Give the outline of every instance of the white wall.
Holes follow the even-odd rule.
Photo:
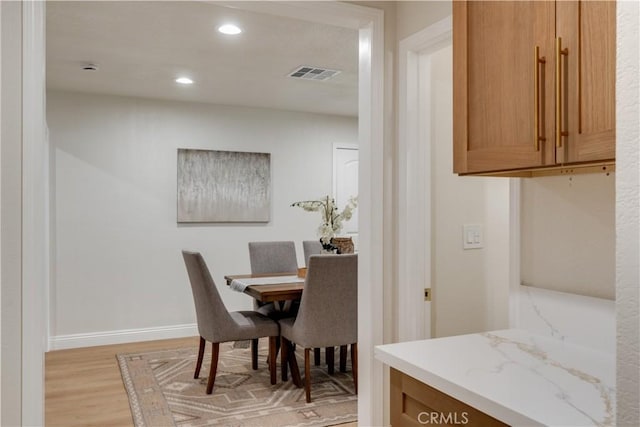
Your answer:
[[[252,303],[247,296],[227,290],[223,275],[250,271],[247,242],[251,240],[295,240],[297,245],[299,264],[303,263],[301,240],[315,238],[320,216],[289,206],[292,202],[330,194],[332,189],[332,143],[357,143],[357,119],[269,110],[158,101],[130,98],[50,92],[47,104],[51,141],[55,148],[55,282],[53,286],[51,330],[54,340],[73,334],[94,334],[109,331],[191,324],[195,322],[193,303],[180,251],[184,248],[202,251],[229,310],[249,309]],[[272,221],[266,224],[220,224],[176,225],[176,148],[190,148],[266,152],[271,153],[272,189]]]
[[[524,285],[601,298],[615,299],[615,173],[536,178],[522,180],[521,205],[521,278]]]
[[[428,1],[397,1],[397,39],[401,40],[431,25],[452,14],[452,5],[451,1],[444,1],[430,0]]]
[[[640,415],[640,254],[639,246],[640,230],[640,188],[639,181],[640,159],[640,54],[638,45],[640,22],[640,6],[638,2],[624,1],[617,4],[616,125],[617,146],[616,151],[616,296],[617,345],[616,352],[617,363],[616,404],[616,423],[621,426],[630,426],[637,425]]]
[[[508,295],[509,291],[508,270],[509,180],[501,178],[473,177],[459,177],[452,172],[452,47],[450,45],[431,55],[432,101],[432,193],[432,238],[433,336],[438,337],[506,328],[508,324]],[[479,224],[483,225],[484,249],[464,250],[462,246],[463,224]]]

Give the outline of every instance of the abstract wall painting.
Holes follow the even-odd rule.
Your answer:
[[[268,222],[270,218],[270,153],[260,153],[189,149],[178,149],[177,180],[177,223],[219,222]]]

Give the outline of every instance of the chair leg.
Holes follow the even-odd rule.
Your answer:
[[[258,367],[258,346],[259,340],[257,339],[252,339],[251,342],[251,349],[252,369],[257,371]]]
[[[207,385],[206,394],[212,394],[213,389],[216,375],[219,355],[219,343],[212,343],[212,354],[210,371]]]
[[[271,385],[276,385],[276,344],[278,340],[276,336],[269,336],[269,363],[270,377]]]
[[[344,345],[340,346],[340,362],[339,368],[340,372],[346,372],[347,351],[347,345]]]
[[[319,366],[321,361],[321,349],[319,348],[314,348],[314,364],[315,366]]]
[[[275,351],[275,355],[277,361],[277,357],[280,351],[281,343],[280,339],[277,339],[276,342]],[[267,363],[269,363],[269,361],[267,358]]]
[[[200,337],[198,356],[194,375],[194,379],[198,379],[202,364],[204,353],[206,340],[202,337]]]
[[[295,353],[291,341],[284,339],[283,343],[286,343],[287,349],[287,358],[291,372],[293,382],[298,388],[302,387],[302,381],[299,370]]]
[[[326,361],[328,368],[328,373],[330,374],[334,374],[334,347],[326,347],[325,350],[325,355]]]
[[[352,376],[353,374],[355,392],[357,395],[358,391],[358,378],[357,371],[358,373],[357,352],[357,343],[352,343],[351,346],[352,369]]]
[[[281,344],[281,361],[282,381],[285,382],[288,380],[288,372],[287,374],[288,366],[288,358],[289,346],[286,339],[280,336]]]
[[[310,356],[310,349],[305,347],[305,390],[306,402],[309,403],[311,402],[310,390],[311,386],[311,379]]]
[[[280,348],[280,339],[276,340],[275,354],[276,360],[277,362],[277,355],[279,354]],[[266,360],[267,365],[270,365],[270,357],[268,354]],[[257,354],[256,356],[257,359]],[[257,351],[255,352],[257,353]]]

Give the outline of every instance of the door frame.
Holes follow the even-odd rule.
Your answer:
[[[425,79],[420,77],[419,70],[420,56],[428,55],[451,43],[452,37],[452,17],[449,16],[414,34],[400,41],[399,48],[399,59],[398,172],[398,231],[397,272],[398,294],[396,311],[398,315],[398,328],[396,332],[398,341],[407,341],[429,338],[432,332],[426,330],[431,321],[425,317],[424,287],[431,287],[431,176],[430,159],[432,142],[430,128],[431,107],[429,103],[421,101],[421,94],[430,93],[430,87],[421,87]]]
[[[384,62],[384,14],[382,10],[352,4],[331,2],[215,2],[236,8],[356,29],[359,34],[359,142],[360,164],[359,172],[360,246],[358,272],[360,286],[358,296],[359,383],[358,416],[360,425],[383,425],[384,380],[384,369],[382,363],[374,359],[373,346],[383,343],[384,310],[383,285],[383,200]],[[28,36],[25,43],[23,64],[40,64],[22,72],[23,86],[29,89],[23,93],[24,104],[23,118],[42,117],[46,107],[44,97],[38,93],[38,88],[45,88],[44,60],[46,52],[44,41],[44,29],[45,5],[38,2],[25,2],[22,32]],[[49,178],[31,165],[40,165],[45,152],[46,122],[24,120],[23,127],[29,125],[23,143],[31,141],[23,161],[25,168],[23,195],[23,218],[27,221],[37,220],[48,211],[40,211],[39,203],[29,202],[40,196],[39,190],[49,186]],[[21,355],[22,397],[19,410],[23,423],[38,425],[44,423],[44,374],[41,351],[36,357],[23,350]],[[36,295],[36,300],[23,300],[22,318],[18,324],[22,331],[23,349],[37,342],[43,345],[48,341],[46,311],[39,311],[42,305],[49,307],[48,294],[37,287],[47,283],[48,272],[36,270],[42,281],[23,280],[20,286],[25,297]],[[24,246],[20,259],[30,261],[23,265],[23,270],[41,260],[48,260],[48,228],[43,238],[37,239],[38,224],[28,223],[29,228],[22,238]],[[51,269],[51,263],[42,267],[46,270]],[[36,312],[36,317],[24,318]],[[36,279],[28,271],[27,277]]]
[[[0,52],[2,60],[2,118],[12,117],[2,123],[2,152],[15,159],[18,176],[11,176],[12,182],[3,182],[2,206],[3,216],[2,248],[3,280],[1,285],[2,303],[1,365],[2,391],[0,402],[2,410],[0,423],[10,425],[44,425],[44,354],[46,350],[49,271],[49,256],[48,165],[49,153],[45,115],[45,2],[8,2],[0,6],[3,21],[11,25],[2,28],[2,48]]]

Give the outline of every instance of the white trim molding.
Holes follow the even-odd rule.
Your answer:
[[[47,304],[46,297],[49,284],[49,232],[48,209],[49,188],[48,181],[48,158],[49,150],[46,139],[45,96],[45,2],[22,2],[23,19],[22,46],[22,185],[22,314],[21,322],[22,334],[22,425],[44,425],[44,353],[46,349],[47,319]]]
[[[383,228],[384,216],[384,113],[384,13],[380,10],[371,9],[370,22],[359,29],[359,200],[359,215],[358,316],[358,355],[359,377],[358,424],[365,426],[383,425],[385,414],[384,404],[387,388],[384,380],[385,366],[374,357],[374,346],[384,344],[384,320],[389,314],[384,301],[384,251]]]
[[[199,336],[198,330],[196,324],[183,324],[181,325],[176,325],[160,327],[133,329],[119,330],[54,336],[49,338],[49,346],[51,350],[58,350],[76,348],[137,342]]]
[[[19,2],[0,2],[0,28],[2,43],[0,50],[0,82],[1,96],[0,126],[1,162],[0,172],[2,183],[1,194],[1,258],[2,274],[0,282],[1,290],[1,299],[0,315],[2,324],[1,337],[1,362],[0,367],[2,410],[0,414],[0,425],[22,425],[22,253],[22,99],[22,44],[23,8]]]

